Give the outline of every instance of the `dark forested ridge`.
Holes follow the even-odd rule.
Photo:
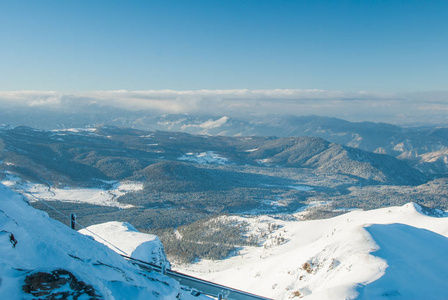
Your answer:
[[[320,138],[312,137],[294,137],[286,138],[264,137],[245,137],[201,136],[169,132],[147,132],[138,130],[101,127],[94,130],[74,132],[70,131],[42,131],[24,127],[0,130],[0,136],[3,145],[1,154],[7,165],[2,168],[30,178],[55,184],[88,184],[100,180],[146,179],[150,182],[161,180],[197,181],[207,173],[199,170],[193,171],[197,167],[184,166],[180,163],[165,163],[170,161],[191,163],[197,161],[194,155],[209,153],[224,158],[226,165],[306,168],[331,173],[336,173],[354,176],[377,183],[396,184],[421,184],[427,179],[424,174],[408,165],[405,161],[399,160],[387,155],[373,153],[328,142]],[[221,164],[212,161],[207,164],[216,165]],[[162,162],[166,164],[155,164]]]
[[[244,238],[244,225],[230,223],[213,223],[209,218],[225,214],[271,214],[281,217],[306,207],[311,203],[329,203],[320,207],[310,208],[308,218],[320,218],[342,213],[348,208],[358,207],[367,209],[407,203],[411,201],[442,209],[448,209],[448,195],[445,175],[418,166],[413,159],[399,158],[390,155],[370,152],[327,141],[319,137],[239,137],[194,135],[180,132],[150,131],[103,126],[86,129],[45,131],[24,127],[5,127],[0,127],[0,180],[14,176],[25,182],[40,183],[49,187],[70,188],[101,188],[108,190],[116,181],[132,181],[142,183],[143,189],[122,195],[117,199],[119,203],[132,204],[133,208],[123,209],[79,203],[51,202],[55,207],[67,213],[75,212],[84,226],[113,220],[130,222],[142,231],[158,233],[169,246],[167,253],[177,253],[179,249],[190,249],[187,253],[181,251],[177,259],[188,261],[200,257],[219,259],[235,251],[238,247],[256,241]],[[228,233],[219,242],[214,234],[203,234],[200,239],[194,235],[210,229],[204,224],[213,224]],[[51,216],[65,222],[62,218],[37,201],[36,206],[49,212]],[[445,135],[443,130],[433,131],[433,138]],[[186,238],[178,239],[174,234],[176,230]],[[388,130],[399,130],[392,126]]]

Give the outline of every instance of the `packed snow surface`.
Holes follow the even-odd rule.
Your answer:
[[[104,244],[116,252],[144,261],[153,263],[160,266],[164,265],[168,266],[162,243],[156,235],[141,233],[130,224],[125,222],[108,222],[101,224],[93,225],[79,231],[80,233],[91,236],[99,242]],[[108,237],[105,239],[102,237]]]
[[[448,222],[447,217],[437,218],[425,215],[417,204],[410,203],[400,207],[385,208],[369,211],[355,211],[329,219],[309,221],[284,221],[263,216],[239,218],[250,223],[253,235],[262,232],[268,233],[262,241],[262,247],[246,247],[241,249],[238,255],[219,261],[211,261],[203,260],[191,265],[174,266],[183,272],[215,282],[276,299],[304,298],[311,299],[448,299]]]
[[[0,299],[57,299],[62,298],[62,293],[67,293],[64,298],[83,299],[188,299],[192,300],[197,298],[182,290],[176,281],[160,274],[153,272],[143,272],[110,249],[87,236],[83,235],[48,217],[46,213],[32,208],[23,198],[0,183]],[[49,289],[52,283],[57,285],[58,281],[49,282],[47,277],[41,275],[57,272],[63,273],[60,281],[68,280],[67,272],[75,276],[77,280],[92,287],[99,297],[94,298],[85,294],[87,289],[75,290],[71,283],[53,289]],[[25,293],[23,286],[29,276],[34,276],[41,280],[40,288],[34,289],[35,294]],[[50,295],[37,297],[37,293],[50,293]],[[39,282],[35,281],[35,285],[39,286]]]

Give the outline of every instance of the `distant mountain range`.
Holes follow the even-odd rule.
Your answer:
[[[23,109],[19,110],[7,109],[0,112],[0,122],[13,125],[24,125],[46,130],[55,129],[82,128],[100,125],[105,125],[151,131],[159,131],[181,132],[193,134],[217,136],[251,136],[300,137],[304,136],[319,137],[327,141],[371,152],[390,155],[400,159],[406,159],[417,169],[435,176],[445,176],[448,172],[448,127],[429,126],[425,127],[405,127],[383,123],[361,122],[351,122],[335,118],[314,116],[287,116],[283,115],[250,117],[241,118],[222,116],[175,114],[155,115],[145,111],[132,112],[109,107],[97,107],[93,105],[89,110],[81,108],[75,112],[50,112],[37,109]]]
[[[23,190],[33,193],[33,187],[24,187],[21,182],[45,185],[48,191],[39,191],[40,195],[54,193],[49,199],[60,199],[64,189],[87,188],[102,189],[114,199],[113,207],[141,207],[150,210],[141,215],[157,213],[152,208],[165,209],[175,207],[182,216],[176,219],[181,223],[188,222],[189,213],[198,213],[198,218],[211,213],[276,212],[292,212],[311,201],[330,201],[334,199],[348,201],[354,206],[368,198],[340,197],[355,192],[347,189],[352,186],[417,186],[432,180],[432,175],[414,168],[405,160],[401,160],[389,155],[374,153],[330,142],[318,137],[241,137],[194,135],[186,133],[159,131],[147,131],[106,126],[99,126],[86,129],[42,130],[25,127],[2,127],[0,131],[0,181],[5,180]],[[415,201],[421,198],[425,203],[445,207],[445,193],[432,197],[432,188],[430,193],[418,195]],[[113,186],[118,182],[135,181],[142,187],[129,192],[124,192],[117,196]],[[394,197],[391,203],[402,204],[407,198],[408,190]],[[77,200],[83,202],[108,206],[105,196],[99,196],[102,200]],[[383,205],[381,196],[375,193],[376,200],[368,203],[369,208]],[[67,195],[59,200],[77,199]]]
[[[67,184],[73,186],[87,184],[101,180],[133,180],[144,181],[155,189],[180,188],[184,186],[190,190],[229,185],[238,186],[238,180],[233,179],[232,172],[217,174],[218,170],[200,170],[201,160],[207,159],[204,164],[212,165],[259,166],[305,168],[329,174],[342,174],[356,177],[372,184],[378,183],[415,185],[423,183],[427,178],[425,174],[413,168],[406,162],[384,154],[378,154],[329,142],[317,137],[290,137],[286,138],[268,137],[243,137],[203,136],[169,132],[150,132],[132,129],[121,129],[114,127],[101,127],[89,130],[44,131],[25,127],[0,130],[0,137],[3,149],[1,154],[3,162],[2,168],[34,181],[59,185]]]

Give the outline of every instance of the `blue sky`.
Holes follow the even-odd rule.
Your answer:
[[[314,89],[347,91],[408,92],[448,90],[448,1],[417,0],[397,1],[265,1],[221,0],[187,1],[119,1],[111,0],[43,1],[0,0],[0,91],[17,91],[30,90],[71,92],[126,89],[130,90],[267,89]]]

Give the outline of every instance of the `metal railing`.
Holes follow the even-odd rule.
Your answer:
[[[149,271],[156,271],[176,280],[182,285],[189,287],[200,293],[220,299],[239,300],[272,300],[272,299],[246,292],[226,286],[218,284],[168,269],[162,267],[154,264],[136,259],[128,256],[121,255],[126,259],[137,265],[144,270]]]
[[[139,266],[142,270],[151,271],[156,271],[176,280],[182,285],[194,289],[191,293],[197,295],[204,294],[210,296],[215,297],[219,300],[225,299],[232,300],[272,300],[272,299],[264,297],[215,283],[191,276],[159,266],[155,264],[136,259],[124,254],[120,254],[120,255],[134,264]],[[127,254],[127,253],[102,237],[83,226],[76,221],[76,215],[71,213],[70,217],[55,208],[42,199],[36,197],[30,193],[27,194],[29,196],[43,203],[50,208],[70,220],[70,227],[75,230],[76,224],[113,247],[120,252]]]

